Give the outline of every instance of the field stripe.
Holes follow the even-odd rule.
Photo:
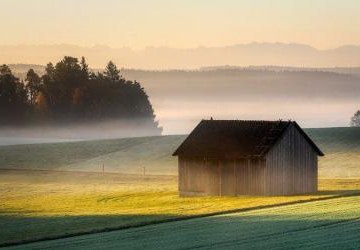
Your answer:
[[[355,197],[360,196],[360,192],[355,193],[347,193],[339,195],[316,198],[305,200],[294,201],[268,205],[263,205],[255,207],[251,207],[238,209],[234,209],[216,212],[202,214],[177,217],[154,221],[142,222],[131,225],[129,225],[99,229],[82,232],[67,234],[51,237],[45,237],[37,239],[21,241],[11,242],[0,244],[0,247],[6,247],[22,245],[32,243],[54,240],[70,238],[80,236],[102,233],[117,231],[127,229],[144,227],[145,226],[154,225],[187,220],[198,218],[208,217],[222,215],[252,211],[285,206],[292,205],[308,203],[335,199],[349,197]]]
[[[263,240],[265,240],[271,237],[279,236],[284,234],[284,232],[276,232],[278,233],[263,234],[265,235],[249,237],[245,240],[235,240],[218,242],[211,244],[202,245],[191,247],[194,249],[200,249],[212,247],[221,248],[232,246],[235,244],[241,244],[254,242],[254,240],[258,241]],[[327,222],[317,225],[309,227],[304,227],[286,231],[285,235],[286,234],[296,233],[309,230],[318,229],[345,223],[359,221],[360,217],[356,217],[356,218],[345,219],[331,222]]]

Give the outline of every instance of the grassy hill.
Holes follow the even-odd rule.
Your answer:
[[[319,160],[319,176],[323,178],[339,178],[360,177],[360,128],[352,127],[350,128],[326,128],[306,129],[307,132],[325,153],[325,157],[321,157]]]
[[[91,171],[98,172],[102,171],[103,164],[106,172],[115,172],[137,174],[143,174],[144,170],[149,174],[176,174],[176,159],[170,155],[186,136],[161,136],[130,138],[73,142],[61,143],[39,144],[34,144],[3,146],[0,147],[0,168],[5,169],[25,169],[83,171]]]
[[[171,135],[167,136],[144,137],[90,141],[44,144],[39,144],[4,146],[0,146],[0,168],[7,169],[41,169],[77,171],[92,171],[97,172],[102,171],[103,164],[106,172],[115,172],[133,174],[143,174],[144,170],[146,174],[177,175],[177,165],[176,158],[171,156],[172,153],[181,142],[185,139],[186,135]],[[337,178],[360,177],[360,128],[317,128],[315,129],[306,129],[306,131],[327,155],[324,157],[320,158],[319,171],[320,178]]]

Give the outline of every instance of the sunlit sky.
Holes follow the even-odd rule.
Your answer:
[[[139,49],[149,46],[162,46],[178,48],[189,48],[201,46],[221,46],[254,42],[290,42],[307,44],[320,49],[328,49],[347,44],[360,44],[360,0],[354,0],[214,0],[88,0],[84,1],[64,0],[0,0],[1,45],[26,44],[57,44],[61,43],[74,44],[83,46],[106,45],[113,47],[128,47]]]

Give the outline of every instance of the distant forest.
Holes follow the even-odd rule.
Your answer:
[[[121,75],[128,79],[135,79],[140,82],[150,97],[151,103],[156,108],[157,118],[165,128],[164,133],[187,133],[201,119],[212,117],[216,119],[276,119],[280,118],[297,119],[307,126],[348,126],[350,118],[359,107],[360,85],[360,68],[303,68],[268,66],[256,66],[242,67],[220,66],[193,70],[168,70],[158,71],[121,68]],[[9,65],[16,76],[25,81],[27,72],[31,67],[39,75],[45,74],[45,66],[40,65],[14,64]],[[91,72],[103,72],[104,69],[91,68]]]
[[[28,125],[41,124],[103,121],[113,119],[128,121],[136,121],[145,127],[160,134],[161,130],[155,120],[154,110],[144,89],[138,81],[129,81],[122,77],[116,65],[110,61],[103,72],[93,73],[90,69],[83,56],[80,61],[73,57],[64,57],[64,59],[55,64],[50,63],[45,67],[45,72],[42,76],[38,75],[34,69],[29,69],[23,81],[17,78],[12,72],[9,66],[5,65],[0,66],[0,125]]]

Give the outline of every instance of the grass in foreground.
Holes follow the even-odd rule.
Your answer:
[[[359,232],[360,228],[360,195],[351,197],[339,198],[323,201],[316,201],[312,202],[265,209],[253,210],[253,211],[206,217],[129,229],[104,233],[80,236],[69,238],[35,243],[21,246],[20,249],[37,249],[41,248],[52,249],[98,249],[102,248],[111,249],[192,249],[196,248],[205,249],[280,249],[296,249],[300,248],[311,249],[357,249],[360,244]]]
[[[149,176],[145,177],[128,175],[79,173],[19,171],[1,171],[0,180],[0,244],[24,241],[84,232],[89,232],[106,228],[121,227],[172,218],[245,208],[330,196],[348,192],[358,192],[360,188],[360,183],[358,179],[321,180],[320,185],[322,192],[312,195],[272,197],[252,197],[248,196],[234,197],[222,197],[180,198],[177,192],[177,184],[176,177],[168,176]]]

